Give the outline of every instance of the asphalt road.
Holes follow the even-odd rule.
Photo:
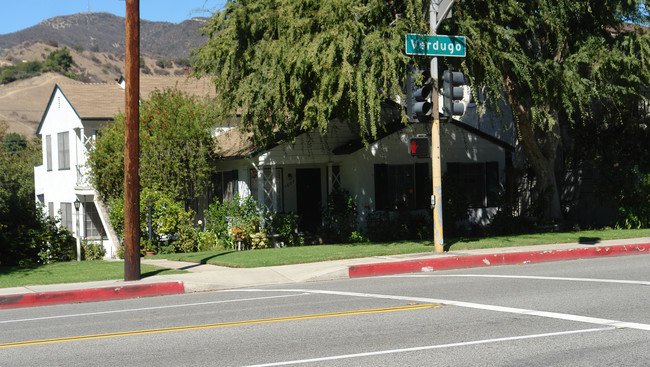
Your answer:
[[[631,256],[446,271],[281,286],[105,302],[0,310],[0,361],[3,366],[86,366],[90,365],[185,366],[241,366],[264,365],[355,366],[637,366],[650,364],[650,255]]]

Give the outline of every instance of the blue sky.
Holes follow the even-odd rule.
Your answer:
[[[0,34],[12,33],[35,25],[46,19],[62,15],[68,15],[83,12],[87,12],[89,8],[93,12],[106,12],[125,17],[125,0],[0,0],[2,10],[0,14]],[[152,21],[164,21],[179,23],[187,19],[198,16],[210,16],[210,11],[221,9],[227,0],[140,0],[140,18]]]

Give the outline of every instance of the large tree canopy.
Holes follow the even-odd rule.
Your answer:
[[[254,133],[255,141],[262,144],[269,141],[278,132],[290,138],[301,132],[317,128],[324,132],[331,118],[338,117],[349,122],[363,137],[374,136],[381,127],[380,117],[382,103],[401,94],[406,67],[413,59],[404,55],[405,33],[426,33],[429,27],[424,15],[428,13],[428,1],[416,0],[397,1],[371,0],[243,0],[227,2],[224,10],[214,15],[204,29],[209,37],[207,44],[194,51],[194,75],[211,77],[217,89],[217,104],[222,115],[241,112],[242,127]]]
[[[235,0],[227,3],[223,11],[216,12],[204,29],[209,38],[206,44],[194,51],[195,76],[210,76],[217,89],[219,112],[222,116],[241,112],[242,128],[254,133],[257,143],[265,143],[279,132],[291,137],[303,131],[318,128],[324,132],[330,119],[336,117],[349,121],[365,137],[373,137],[382,126],[380,118],[382,103],[404,93],[401,88],[407,64],[427,62],[404,55],[405,33],[428,33],[429,0]],[[554,169],[561,128],[602,118],[620,118],[620,111],[629,107],[641,87],[648,85],[648,34],[625,26],[625,22],[648,23],[645,0],[458,0],[453,6],[453,18],[443,21],[438,33],[467,36],[467,55],[465,59],[442,60],[439,64],[460,63],[475,90],[483,88],[495,103],[503,99],[510,105],[520,141],[536,175],[545,216],[555,218],[561,215]]]
[[[454,17],[444,24],[443,31],[467,36],[467,56],[462,65],[473,86],[483,86],[491,96],[503,95],[511,108],[520,141],[535,173],[547,217],[561,217],[560,206],[554,170],[562,126],[580,128],[581,124],[622,118],[640,99],[639,93],[649,84],[650,34],[626,22],[648,23],[645,0],[534,0],[520,1],[460,0],[454,7]]]

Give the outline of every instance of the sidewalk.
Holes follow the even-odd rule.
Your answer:
[[[189,273],[147,277],[139,281],[126,281],[120,280],[21,287],[0,289],[0,309],[116,299],[205,291],[340,279],[417,272],[426,272],[448,269],[498,265],[534,263],[602,256],[615,256],[639,254],[650,254],[650,237],[632,239],[603,241],[593,244],[580,243],[482,249],[477,250],[452,251],[444,253],[424,253],[374,257],[259,268],[230,268],[218,266],[156,259],[142,259],[142,264],[152,264],[162,267],[187,270]]]

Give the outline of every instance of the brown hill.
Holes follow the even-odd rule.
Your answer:
[[[80,13],[72,15],[53,17],[27,29],[4,35],[0,35],[0,50],[10,49],[27,41],[52,41],[69,47],[80,46],[84,49],[99,52],[111,52],[123,53],[125,38],[125,18],[108,13]],[[187,58],[191,50],[199,46],[205,42],[205,37],[199,35],[199,30],[204,24],[207,18],[193,18],[178,24],[141,20],[140,31],[142,52],[170,59]]]
[[[123,74],[124,66],[124,19],[107,13],[82,13],[76,15],[57,17],[46,20],[33,27],[7,35],[0,35],[0,67],[14,65],[27,61],[36,61],[43,62],[49,53],[64,46],[69,47],[73,62],[70,72],[77,80],[87,82],[113,82]],[[187,56],[192,48],[198,47],[204,40],[196,33],[206,19],[196,18],[179,24],[142,21],[141,28],[141,70],[143,74],[164,75],[181,75],[188,64]],[[0,85],[0,122],[6,122],[9,127],[8,132],[14,132],[27,136],[33,136],[36,130],[55,84],[71,79],[60,74],[46,73],[28,79]]]
[[[71,79],[56,73],[47,73],[40,76],[0,86],[0,122],[5,121],[8,125],[8,132],[14,132],[29,137],[35,136],[36,129],[46,107],[51,93],[55,84],[66,81],[71,81]]]

